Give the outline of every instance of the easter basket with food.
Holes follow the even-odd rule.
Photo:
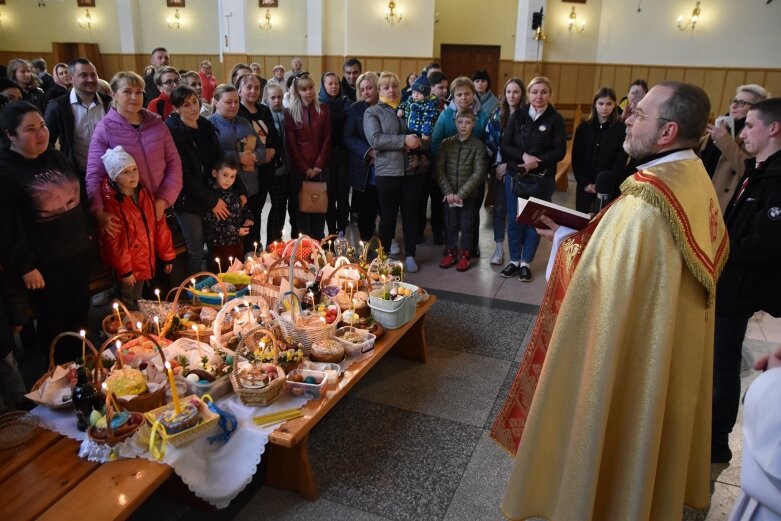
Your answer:
[[[98,388],[102,379],[100,374],[113,365],[114,361],[102,358],[99,352],[85,335],[72,332],[63,332],[55,337],[52,341],[50,347],[48,370],[34,383],[30,392],[25,396],[37,404],[53,409],[67,408],[73,405],[72,398],[73,389],[76,384],[78,366],[83,363],[88,371],[88,378],[93,387]],[[79,339],[84,349],[82,354],[83,360],[59,365],[55,364],[55,351],[61,340],[69,337]],[[101,360],[100,364],[95,364],[95,360]]]
[[[303,260],[295,260],[291,266],[286,259],[278,259],[266,270],[261,272],[252,279],[252,290],[253,294],[264,297],[268,305],[273,305],[279,295],[288,291],[293,291],[301,298],[306,290],[307,283],[315,281],[316,275]]]
[[[228,302],[220,309],[212,323],[212,329],[210,343],[215,349],[229,349],[233,351],[237,348],[239,339],[243,333],[255,328],[259,325],[267,325],[271,320],[270,308],[264,297],[256,295],[252,295]],[[227,323],[230,327],[226,333],[224,330]]]
[[[209,394],[216,399],[232,391],[228,376],[232,369],[234,352],[228,349],[215,347],[192,339],[180,338],[170,345],[166,350],[173,373],[186,379],[189,391],[198,396]]]
[[[140,311],[130,311],[121,300],[116,299],[112,305],[113,311],[102,320],[102,330],[105,337],[114,335],[121,331],[137,330],[138,331],[147,331],[151,322],[144,313]]]
[[[350,325],[356,325],[361,317],[367,317],[372,313],[368,306],[369,294],[372,288],[367,272],[358,264],[341,264],[330,273],[322,276],[321,285],[322,291],[333,298],[341,310],[341,322]]]
[[[161,335],[172,340],[182,337],[196,339],[200,337],[208,338],[210,329],[219,311],[213,307],[193,303],[189,304],[180,302],[182,292],[186,290],[188,282],[192,283],[199,276],[217,277],[216,275],[206,272],[202,272],[193,276],[189,281],[185,280],[176,290],[173,301],[172,312],[167,318],[162,328]],[[220,326],[220,333],[225,334],[231,330],[231,323],[223,322]],[[226,283],[221,280],[216,284],[224,291],[222,299],[229,289]]]
[[[220,307],[226,302],[235,298],[239,298],[249,294],[252,277],[244,273],[234,272],[224,272],[217,275],[212,274],[192,285],[193,278],[190,279],[191,284],[187,286],[187,293],[194,302],[198,301],[205,305],[216,307]]]
[[[289,292],[280,297],[272,310],[272,314],[276,319],[285,337],[289,337],[295,344],[301,344],[304,353],[308,354],[311,346],[315,341],[327,338],[333,335],[341,316],[339,308],[333,300],[326,293],[321,293],[318,302],[313,302],[311,307],[303,309],[297,295]]]
[[[278,350],[276,338],[271,330],[259,327],[247,334],[241,341],[234,357],[233,368],[230,377],[234,391],[239,397],[244,405],[251,406],[266,406],[272,403],[279,395],[285,384],[285,371],[276,363]],[[262,362],[270,356],[272,362]]]
[[[156,365],[150,361],[141,363],[138,369],[129,366],[124,363],[122,353],[122,341],[142,337],[154,343],[155,350],[164,364],[166,359],[162,346],[158,343],[156,338],[146,333],[134,331],[129,331],[112,336],[101,346],[100,353],[104,353],[110,346],[116,346],[115,358],[117,362],[106,378],[104,383],[110,392],[118,396],[119,402],[124,409],[135,412],[146,412],[161,406],[165,400],[166,386],[166,377]]]
[[[176,397],[173,402],[146,413],[145,417],[151,426],[150,439],[150,447],[157,447],[156,437],[162,438],[160,443],[167,443],[175,447],[180,447],[197,439],[209,433],[217,426],[220,415],[210,409],[207,402],[213,401],[211,396],[207,394],[202,397],[194,396],[183,398]]]
[[[106,403],[106,415],[97,419],[97,421],[87,429],[87,434],[90,439],[98,444],[105,445],[112,447],[134,434],[144,424],[144,417],[141,413],[127,410],[123,410],[112,394],[109,394],[109,398]]]

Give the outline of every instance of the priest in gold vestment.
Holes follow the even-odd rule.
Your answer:
[[[561,521],[680,521],[684,505],[705,510],[709,503],[711,384],[716,280],[728,255],[728,243],[718,201],[707,173],[693,150],[703,132],[711,108],[706,94],[697,86],[667,81],[652,88],[627,121],[626,150],[640,165],[636,173],[622,184],[622,195],[593,219],[586,228],[567,237],[559,249],[533,334],[508,399],[493,426],[492,436],[516,456],[501,507],[508,519]]]

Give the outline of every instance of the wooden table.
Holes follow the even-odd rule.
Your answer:
[[[426,315],[436,300],[435,295],[430,295],[429,299],[417,307],[416,313],[412,320],[399,329],[387,330],[385,335],[376,342],[371,357],[352,364],[340,379],[336,387],[329,387],[326,397],[316,400],[309,400],[303,409],[303,417],[288,421],[270,435],[269,442],[264,457],[266,457],[266,477],[265,484],[275,487],[294,491],[306,499],[313,500],[319,497],[308,455],[308,437],[311,430],[368,372],[388,352],[394,355],[424,363],[426,362],[426,343],[424,325]]]
[[[0,502],[3,519],[18,521],[31,519],[64,520],[82,520],[86,518],[123,520],[128,518],[174,471],[171,467],[139,458],[99,464],[78,457],[80,443],[49,430],[41,429],[39,433],[23,446],[0,451]]]
[[[22,446],[0,451],[0,509],[3,519],[18,521],[32,519],[81,521],[86,518],[123,520],[128,518],[174,471],[170,466],[140,458],[98,464],[78,457],[80,443],[49,430],[41,429],[38,434]],[[437,298],[431,294],[428,301],[418,306],[414,318],[399,329],[387,331],[384,337],[376,342],[372,356],[351,365],[340,379],[337,386],[328,388],[327,397],[314,401],[310,400],[303,409],[304,416],[287,422],[271,434],[266,453],[267,485],[296,491],[305,498],[315,500],[318,494],[308,457],[307,445],[309,432],[386,353],[426,363],[426,345],[423,320]]]

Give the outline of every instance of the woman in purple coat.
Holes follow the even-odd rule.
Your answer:
[[[119,145],[133,157],[138,168],[141,184],[154,195],[156,216],[158,220],[176,200],[182,187],[182,168],[179,154],[169,131],[159,116],[143,108],[144,80],[134,72],[126,71],[115,74],[110,83],[114,100],[111,109],[98,124],[92,138],[89,149],[86,173],[86,187],[89,200],[89,207],[103,229],[111,235],[120,230],[119,220],[104,212],[101,194],[101,187],[107,173],[100,158],[106,151]]]

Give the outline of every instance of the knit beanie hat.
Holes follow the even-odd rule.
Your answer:
[[[426,75],[422,75],[415,79],[410,90],[419,92],[425,96],[429,96],[431,92],[431,87],[428,79]]]
[[[128,167],[136,164],[132,156],[125,151],[122,147],[119,145],[112,149],[108,149],[105,154],[101,157],[103,163],[111,180],[115,181],[119,174]]]

